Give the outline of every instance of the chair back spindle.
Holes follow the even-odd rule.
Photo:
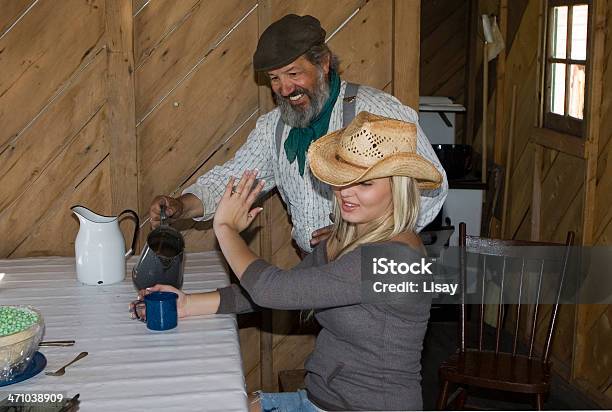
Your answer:
[[[489,323],[495,322],[495,354],[502,352],[504,320],[509,292],[517,298],[514,312],[515,318],[511,328],[512,340],[512,355],[516,357],[519,353],[522,314],[522,310],[528,310],[529,316],[525,318],[529,336],[528,347],[528,358],[534,358],[536,335],[538,329],[538,317],[540,310],[545,263],[549,260],[559,261],[558,257],[551,259],[550,252],[545,247],[541,253],[536,248],[525,256],[520,246],[565,246],[561,267],[558,273],[559,279],[550,319],[547,326],[547,333],[542,352],[541,361],[545,363],[549,360],[550,350],[558,313],[558,307],[568,265],[570,247],[574,241],[574,232],[568,232],[565,244],[527,241],[490,239],[467,235],[466,224],[461,222],[459,226],[460,260],[460,273],[462,285],[459,330],[459,350],[464,353],[467,349],[469,325],[467,321],[466,297],[468,253],[478,255],[479,270],[481,278],[476,284],[480,287],[478,313],[477,347],[479,351],[485,350],[485,326],[487,315],[487,298],[493,292],[487,284],[486,277],[488,268],[487,261],[494,261],[494,257],[501,260],[501,273],[498,279],[498,291],[495,304],[497,308],[495,320],[491,319]],[[527,281],[528,260],[535,260],[539,265],[535,295],[535,303],[524,303],[524,299],[527,294],[525,289],[531,282]],[[518,267],[511,264],[520,260],[520,273]],[[534,308],[529,311],[531,304]]]

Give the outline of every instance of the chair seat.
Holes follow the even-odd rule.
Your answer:
[[[498,353],[487,351],[467,351],[463,353],[456,353],[440,365],[439,372],[441,380],[446,380],[456,383],[460,383],[485,388],[525,393],[544,393],[548,391],[550,379],[550,364],[544,364],[538,359],[531,359],[522,355],[513,356],[508,353]]]

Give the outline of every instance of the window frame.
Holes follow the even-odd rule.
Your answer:
[[[547,24],[545,44],[544,63],[544,69],[545,77],[543,127],[578,137],[585,137],[586,124],[585,120],[587,116],[588,86],[590,82],[589,74],[592,22],[593,0],[548,0],[546,8],[546,20]],[[573,12],[571,8],[577,5],[588,5],[586,53],[585,60],[576,60],[571,58]],[[577,119],[568,114],[570,83],[570,72],[572,64],[577,65],[584,65],[585,74],[583,119]],[[566,58],[553,58],[553,32],[555,28],[552,17],[554,7],[561,7],[568,6],[568,12],[566,46]],[[561,63],[566,65],[565,72],[564,115],[560,115],[551,111],[552,82],[552,63]]]

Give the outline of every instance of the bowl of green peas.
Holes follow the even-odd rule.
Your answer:
[[[44,323],[42,315],[39,311],[30,306],[20,306],[16,305],[12,306],[0,305],[0,382],[10,380],[14,376],[26,369],[37,349],[44,332]]]

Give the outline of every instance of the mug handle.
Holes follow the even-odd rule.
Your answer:
[[[146,309],[146,305],[144,301],[145,300],[136,300],[131,302],[133,305],[134,309],[134,313],[136,317],[136,319],[140,320],[142,322],[146,322],[146,314],[145,317],[141,317],[139,314],[138,309],[139,306],[145,306]]]
[[[135,226],[132,240],[130,249],[126,252],[125,257],[126,258],[130,256],[135,253],[134,252],[136,247],[137,235],[139,231],[139,218],[136,212],[130,209],[127,209],[123,211],[118,215],[118,220],[122,215],[127,214],[129,214],[134,218],[135,222]]]

